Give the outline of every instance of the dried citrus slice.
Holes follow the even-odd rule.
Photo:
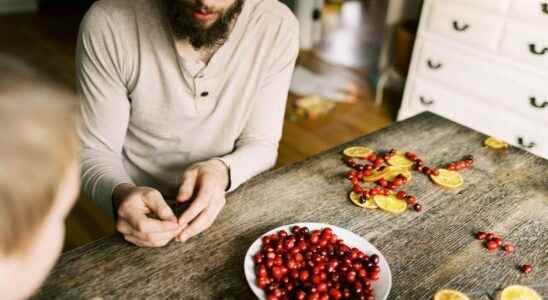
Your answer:
[[[408,159],[403,153],[399,152],[398,152],[392,156],[387,162],[392,166],[395,166],[405,168],[410,168],[413,166],[414,162]]]
[[[398,169],[390,169],[383,177],[385,180],[390,181],[394,180],[398,175],[401,175],[407,178],[407,180],[411,180],[412,176],[410,171],[407,169],[403,169],[398,167]],[[392,167],[395,168],[397,167]]]
[[[363,208],[374,209],[378,208],[378,207],[375,202],[370,199],[368,199],[363,203],[361,202],[361,198],[359,194],[352,191],[349,195],[349,198],[355,205]]]
[[[502,292],[500,296],[501,300],[542,300],[541,296],[534,290],[528,287],[519,285],[513,285],[505,288]]]
[[[353,146],[355,147],[350,147],[345,149],[343,152],[344,155],[348,157],[363,158],[367,157],[368,156],[374,152],[370,149],[366,147],[360,146]]]
[[[455,188],[460,186],[463,184],[463,180],[459,173],[454,171],[452,171],[445,169],[439,169],[439,174],[438,176],[430,175],[431,179],[437,184],[441,186],[451,188]]]
[[[505,142],[499,139],[492,137],[490,137],[484,140],[484,145],[490,148],[495,149],[504,149],[508,147],[508,144]]]
[[[382,170],[373,171],[373,172],[370,176],[364,177],[363,178],[364,181],[369,182],[373,182],[383,178],[387,180],[391,181],[397,176],[401,174],[409,180],[410,178],[411,180],[411,172],[406,168],[397,167],[393,166],[389,166],[387,167],[386,167]]]
[[[458,291],[450,289],[445,289],[438,291],[434,296],[434,300],[470,300],[469,297],[462,293]]]
[[[407,204],[406,202],[399,199],[393,194],[387,196],[381,195],[377,195],[373,197],[373,199],[379,208],[385,211],[396,214],[399,214],[403,212],[407,209]]]

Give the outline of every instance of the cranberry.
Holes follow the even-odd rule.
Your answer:
[[[475,236],[476,239],[479,240],[485,240],[487,235],[487,233],[480,231],[481,232],[477,232]]]
[[[371,261],[374,265],[378,265],[379,264],[379,260],[380,260],[378,255],[376,254],[374,254],[369,257],[369,261]]]
[[[424,161],[421,159],[416,159],[415,162],[415,166],[420,167],[424,165]]]
[[[409,195],[410,196],[406,196],[405,200],[409,205],[413,205],[417,204],[417,200],[415,196]]]
[[[376,154],[372,153],[374,154],[368,155],[370,156],[366,159],[372,162],[374,162],[378,158]]]
[[[505,253],[509,254],[514,252],[515,250],[515,249],[514,245],[510,243],[506,243],[503,247],[503,249],[505,252]]]
[[[295,299],[298,300],[305,300],[306,298],[306,293],[303,291],[302,290],[298,290],[295,294]]]
[[[299,276],[299,280],[302,282],[307,282],[309,277],[309,272],[306,270],[304,270],[300,272]]]
[[[358,184],[354,185],[353,186],[353,191],[356,193],[361,194],[363,192],[363,188]]]
[[[345,276],[346,281],[349,283],[353,283],[356,279],[356,272],[354,271],[348,271]]]
[[[434,168],[430,170],[430,174],[434,176],[439,176],[439,170]]]
[[[417,203],[413,205],[413,209],[418,212],[422,211],[422,205],[418,203]]]
[[[486,240],[490,240],[496,237],[498,237],[493,233],[487,233],[487,234],[485,238]]]
[[[377,167],[375,168],[379,167],[384,164],[384,159],[380,158],[377,158],[373,163],[374,167]]]
[[[533,271],[533,267],[532,266],[528,264],[525,264],[520,267],[521,271],[522,272],[526,274],[531,273]]]
[[[339,289],[331,288],[333,289],[330,289],[329,293],[330,297],[336,300],[340,299],[343,296]]]
[[[397,198],[400,199],[404,199],[407,195],[405,191],[399,191],[396,195]]]
[[[491,240],[495,242],[497,247],[501,246],[502,242],[502,241],[499,237],[495,237],[492,239]]]
[[[417,159],[417,155],[415,153],[411,152],[406,152],[405,154],[406,158],[410,159],[408,160],[413,160],[413,161]]]
[[[493,251],[497,249],[498,247],[497,243],[493,239],[486,241],[486,247],[489,251]]]
[[[389,184],[388,183],[384,178],[382,178],[378,180],[377,183],[379,185],[383,187],[385,187]]]

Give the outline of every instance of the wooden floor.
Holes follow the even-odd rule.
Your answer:
[[[368,75],[366,71],[333,66],[319,60],[312,54],[306,53],[299,58],[299,63],[327,72],[336,72],[341,75],[361,79],[364,89],[362,99],[355,104],[338,104],[330,114],[313,120],[287,120],[284,124],[284,133],[280,146],[277,167],[295,162],[385,126],[393,121],[398,104],[389,102],[382,107],[374,107],[372,98],[375,92],[367,86],[365,79]],[[41,12],[32,14],[0,16],[0,52],[11,54],[24,59],[47,74],[53,79],[65,85],[67,89],[74,89],[74,47],[82,12],[65,12],[59,13]],[[65,249],[71,249],[114,232],[112,221],[90,201],[81,197],[67,220],[67,235]],[[289,103],[288,110],[293,106]],[[295,97],[289,99],[290,103]]]

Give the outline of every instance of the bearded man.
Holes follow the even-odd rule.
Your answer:
[[[92,6],[81,24],[77,50],[77,73],[78,89],[82,97],[81,162],[84,193],[117,219],[117,229],[130,242],[142,247],[162,247],[172,240],[184,241],[210,227],[225,204],[225,193],[232,191],[251,177],[272,167],[276,160],[288,90],[298,51],[298,22],[287,7],[275,0],[100,0]],[[164,199],[191,203],[178,219]]]

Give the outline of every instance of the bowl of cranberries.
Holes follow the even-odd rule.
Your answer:
[[[306,299],[322,300],[333,299],[354,299],[383,300],[387,298],[391,287],[391,274],[387,261],[377,249],[365,239],[347,230],[331,225],[316,223],[299,223],[276,228],[264,234],[252,244],[247,252],[244,263],[245,276],[251,289],[259,299],[275,300]]]

